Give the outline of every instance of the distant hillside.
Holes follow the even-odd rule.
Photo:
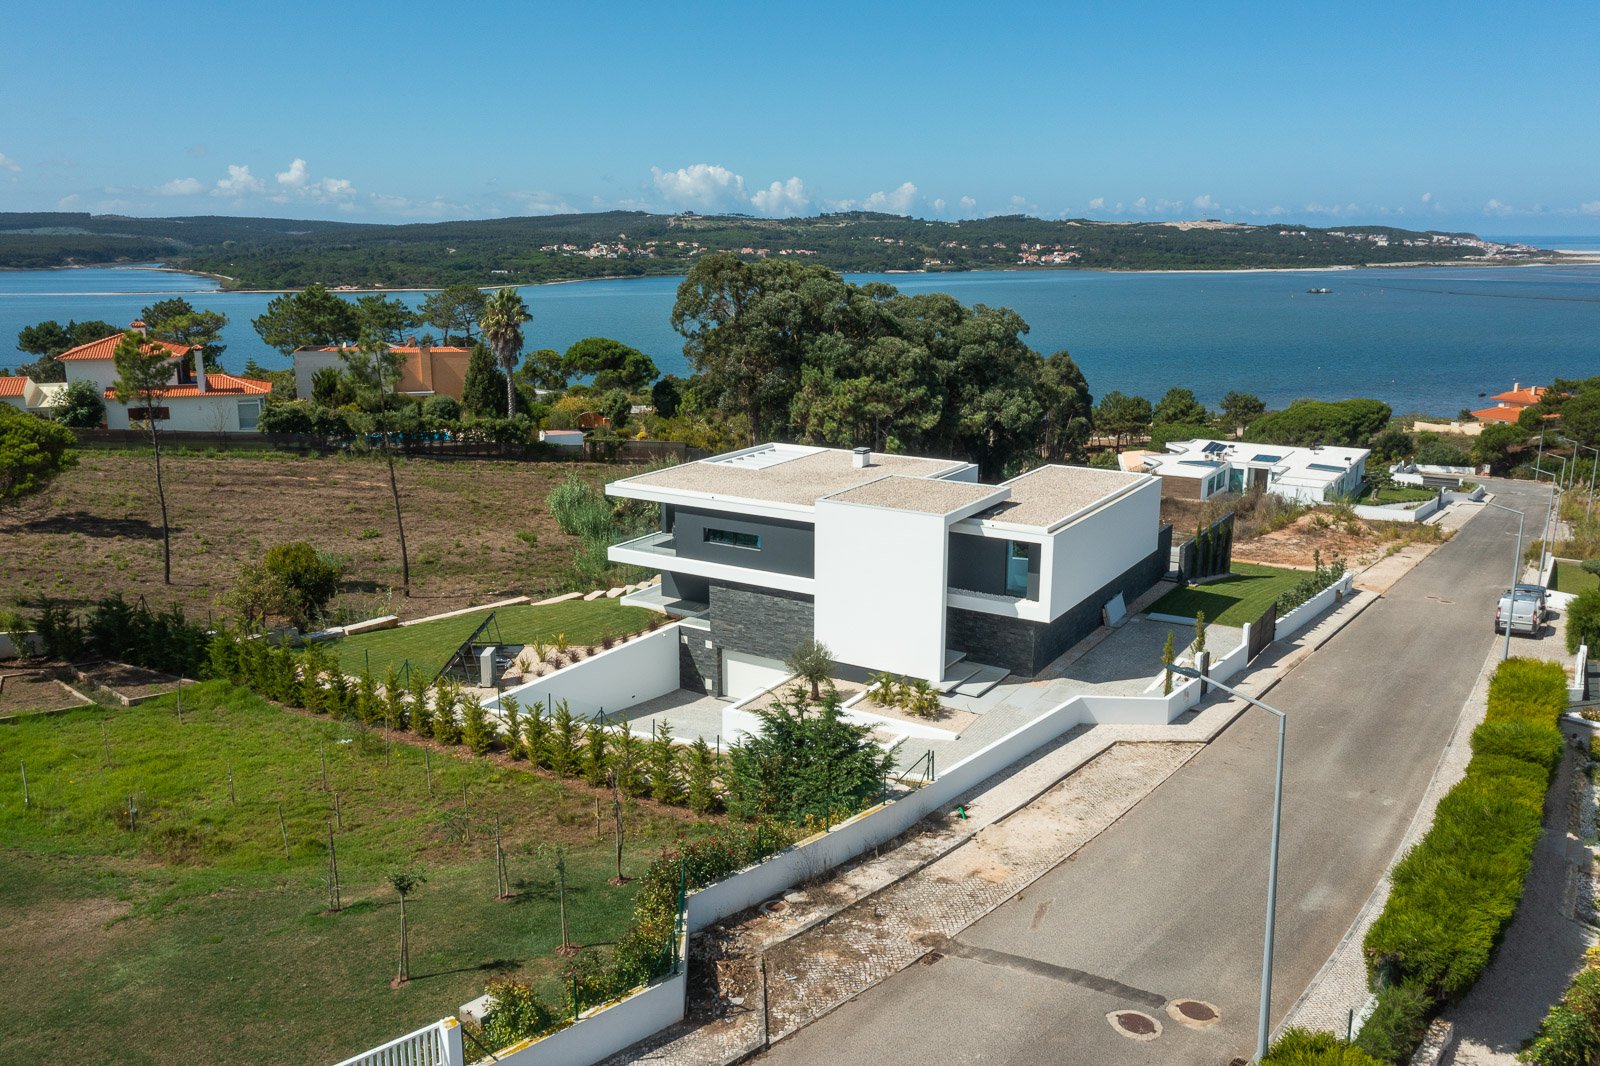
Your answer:
[[[437,287],[458,281],[479,284],[682,273],[696,257],[711,251],[806,258],[845,272],[927,271],[1030,267],[1185,270],[1343,266],[1471,260],[1519,261],[1535,257],[1532,248],[1489,243],[1471,234],[1361,226],[1323,229],[1287,224],[1252,226],[1218,222],[1116,223],[1007,216],[958,222],[929,221],[864,212],[789,219],[612,212],[398,225],[208,216],[152,219],[59,213],[0,213],[0,269],[151,261],[225,276],[241,288],[297,288],[313,282],[349,287]]]

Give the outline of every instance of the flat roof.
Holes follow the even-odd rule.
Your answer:
[[[669,467],[613,482],[611,486],[687,492],[710,497],[810,507],[818,500],[893,475],[924,480],[965,468],[968,464],[957,460],[933,459],[873,452],[868,466],[857,468],[850,450],[776,444],[762,446]]]
[[[1010,499],[978,517],[1006,524],[1048,530],[1077,514],[1150,479],[1149,474],[1075,466],[1049,465],[1034,469],[1002,484],[1010,490]]]
[[[834,493],[826,499],[882,508],[937,515],[946,515],[992,501],[1004,500],[1008,492],[1004,487],[977,483],[891,475],[872,482]]]

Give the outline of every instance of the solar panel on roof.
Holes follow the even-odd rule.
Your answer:
[[[1282,460],[1282,456],[1278,455],[1261,453],[1254,456],[1251,462],[1276,463]]]
[[[1217,454],[1226,451],[1226,445],[1219,442],[1209,442],[1202,449],[1203,453],[1210,455]]]

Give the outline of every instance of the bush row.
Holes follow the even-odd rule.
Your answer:
[[[81,615],[62,604],[46,603],[34,623],[44,645],[45,655],[71,662],[93,657],[118,661],[184,677],[198,678],[210,637],[203,627],[188,622],[181,608],[175,606],[160,612],[151,611],[142,599],[130,604],[119,594],[101,600]]]
[[[1344,575],[1346,568],[1342,559],[1336,555],[1331,563],[1324,567],[1319,550],[1314,552],[1314,569],[1281,594],[1276,602],[1277,614],[1279,618],[1305,603],[1332,585]]]
[[[1472,757],[1463,779],[1440,801],[1431,831],[1394,868],[1390,898],[1365,938],[1370,977],[1380,986],[1379,1011],[1361,1032],[1360,1046],[1379,1058],[1398,1062],[1413,1051],[1430,1013],[1440,1004],[1457,1000],[1472,987],[1491,957],[1520,900],[1542,824],[1544,798],[1563,748],[1557,718],[1566,705],[1566,677],[1561,665],[1541,660],[1511,659],[1501,663],[1491,682],[1486,719],[1471,735]]]
[[[464,746],[478,755],[501,751],[568,778],[580,778],[596,788],[614,782],[622,792],[709,813],[722,805],[717,756],[702,738],[686,748],[675,743],[669,727],[662,725],[651,740],[640,739],[620,724],[610,728],[581,721],[562,700],[550,711],[540,702],[525,709],[512,697],[503,698],[500,719],[493,718],[476,695],[466,694],[448,677],[431,682],[419,672],[404,682],[392,667],[380,685],[368,674],[351,681],[323,648],[313,646],[302,652],[221,632],[209,644],[206,676],[228,679],[283,704],[372,726],[411,732],[444,744]]]

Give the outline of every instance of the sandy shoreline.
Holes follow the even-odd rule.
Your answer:
[[[1473,267],[1515,268],[1520,267],[1600,265],[1600,251],[1556,250],[1556,257],[1517,261],[1415,261],[1310,267],[1288,267],[1160,269],[1124,269],[1100,267],[1046,266],[977,267],[950,271],[908,270],[877,273],[845,272],[846,277],[877,276],[933,277],[943,274],[1072,272],[1129,275],[1199,276],[1227,274],[1319,274],[1384,269],[1464,268]],[[234,280],[227,276],[160,265],[97,264],[77,266],[34,268],[0,268],[3,273],[26,273],[102,269],[144,270],[209,278],[224,282]],[[523,283],[514,287],[525,288],[607,281],[628,281],[682,277],[686,274],[664,273],[641,275],[609,275],[590,278],[568,278]],[[436,287],[415,286],[374,288],[330,288],[334,294],[360,295],[386,293],[432,293],[440,290]],[[219,288],[215,290],[185,290],[181,291],[276,295],[302,292],[299,288]],[[41,294],[33,295],[168,295],[167,289],[144,292]],[[497,285],[478,286],[484,292],[502,287]]]

